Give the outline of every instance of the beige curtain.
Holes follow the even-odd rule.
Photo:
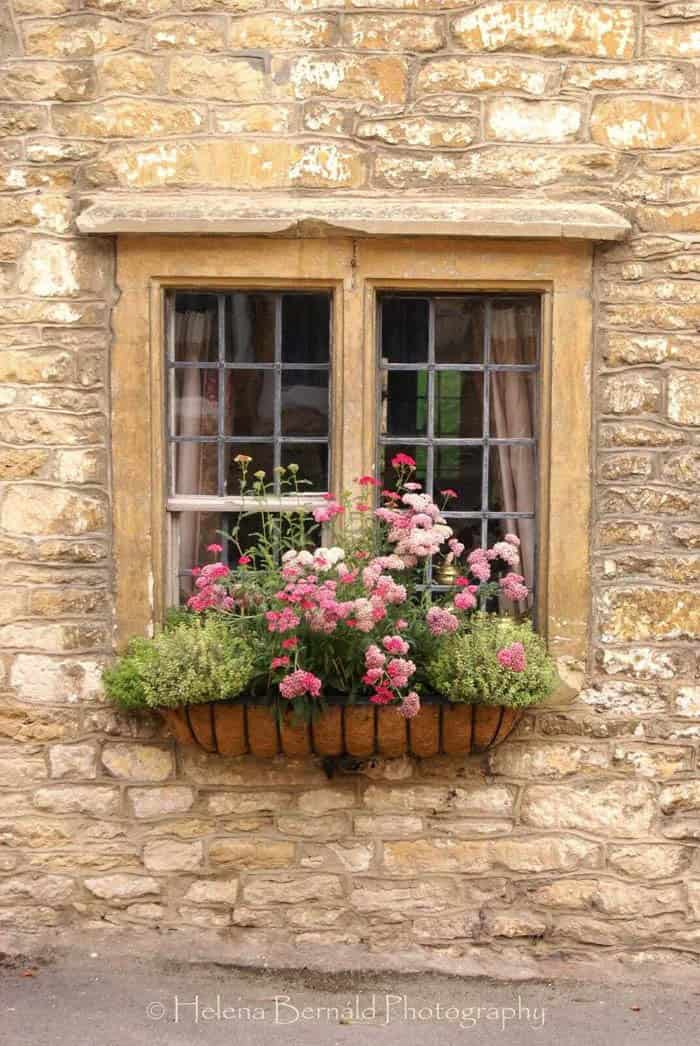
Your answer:
[[[179,418],[178,434],[184,437],[216,434],[217,419],[218,377],[215,371],[205,371],[194,368],[183,368],[181,392],[175,406]],[[176,493],[195,494],[216,490],[217,449],[215,445],[192,442],[176,444]],[[214,334],[214,317],[212,313],[190,310],[176,316],[176,359],[194,363],[206,360],[208,346]],[[185,572],[198,562],[201,539],[201,517],[199,513],[185,512],[180,515],[179,538],[179,570]]]
[[[531,372],[497,372],[491,371],[491,412],[493,437],[535,437],[535,386]],[[534,507],[536,483],[534,452],[532,446],[510,445],[495,448],[500,474],[504,512],[532,511]],[[530,312],[515,307],[494,309],[492,314],[491,363],[533,363],[533,355],[527,352],[527,342],[536,336],[533,317]],[[521,540],[521,571],[529,588],[534,584],[535,556],[535,520],[511,518],[504,520],[505,531],[516,534]]]

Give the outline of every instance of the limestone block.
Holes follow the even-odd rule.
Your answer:
[[[121,743],[107,744],[102,751],[102,764],[111,775],[121,779],[151,781],[162,781],[174,775],[173,754],[169,749],[141,744]]]
[[[152,877],[133,875],[117,874],[106,876],[85,879],[85,886],[95,897],[112,902],[129,902],[135,899],[160,894],[161,890],[160,882]]]
[[[143,861],[147,871],[155,873],[186,872],[196,872],[201,869],[203,858],[203,846],[201,841],[186,842],[165,839],[149,841],[144,845]]]
[[[279,904],[307,903],[311,901],[325,902],[339,899],[344,896],[342,881],[339,876],[319,874],[307,874],[301,877],[294,877],[287,875],[277,875],[273,877],[258,875],[248,878],[243,888],[242,899],[245,903],[255,906],[265,906]]]
[[[343,27],[344,39],[347,46],[360,51],[396,51],[404,53],[421,53],[435,51],[441,48],[444,42],[444,34],[441,23],[437,18],[417,15],[358,14],[345,17]]]
[[[585,783],[576,786],[562,785],[530,785],[525,790],[521,807],[522,823],[540,828],[600,831],[623,836],[645,834],[649,832],[654,813],[654,789],[648,782],[613,780],[607,782]]]
[[[97,817],[116,815],[119,811],[120,802],[119,789],[101,785],[84,786],[67,784],[41,788],[34,794],[34,805],[39,809],[47,812],[64,814],[69,813],[82,813]]]
[[[416,91],[418,99],[435,94],[452,93],[475,93],[490,91],[516,92],[533,96],[541,96],[556,88],[560,73],[556,65],[531,59],[502,61],[499,57],[477,56],[453,56],[431,58],[421,66],[416,79]]]
[[[209,844],[209,857],[212,864],[252,869],[287,867],[294,861],[295,846],[292,842],[263,840],[257,841],[230,839],[216,839]]]
[[[97,747],[92,743],[82,743],[78,744],[61,744],[51,746],[49,750],[49,768],[51,777],[57,779],[88,779],[95,778],[97,773]]]
[[[151,788],[128,788],[127,795],[136,818],[153,818],[177,815],[187,812],[192,806],[194,802],[194,793],[191,788],[184,786],[170,786]]]

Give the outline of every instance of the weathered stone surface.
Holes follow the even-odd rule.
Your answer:
[[[498,868],[519,872],[542,872],[595,866],[599,862],[600,851],[596,845],[574,836],[558,835],[557,836],[499,839],[472,842],[450,839],[428,839],[388,842],[384,846],[384,865],[391,873],[463,871],[468,868],[471,874],[487,874]]]
[[[689,866],[693,853],[692,848],[665,844],[640,843],[620,846],[610,846],[608,852],[608,865],[615,871],[630,877],[653,880],[673,877],[684,873]]]
[[[354,831],[359,834],[375,835],[381,838],[388,837],[403,837],[417,834],[422,831],[423,823],[422,818],[407,814],[390,814],[368,815],[361,814],[354,817]]]
[[[637,60],[630,63],[590,62],[577,62],[569,63],[564,72],[563,83],[565,87],[587,91],[594,90],[625,91],[656,91],[672,93],[681,92],[692,86],[692,74],[690,69],[664,62],[644,62]]]
[[[606,591],[600,598],[601,637],[604,642],[635,642],[652,640],[695,639],[700,638],[700,593],[690,590],[664,589],[657,587],[653,589],[618,589]]]
[[[4,68],[0,90],[0,98],[14,98],[20,101],[60,101],[65,102],[86,100],[92,96],[94,89],[94,77],[90,62],[67,63],[32,61],[23,61],[10,64]]]
[[[604,650],[600,652],[599,661],[604,671],[612,675],[627,675],[642,680],[667,679],[673,678],[677,671],[677,663],[672,654],[649,647],[635,647],[623,650]]]
[[[650,783],[612,780],[607,782],[587,783],[579,786],[559,785],[532,785],[526,788],[521,805],[521,815],[524,823],[540,828],[600,831],[623,836],[632,836],[649,832],[654,813],[654,791]]]
[[[173,754],[169,749],[153,746],[137,744],[122,743],[106,745],[102,752],[102,764],[111,775],[121,779],[151,781],[162,781],[172,776],[174,772]]]
[[[172,93],[193,98],[212,99],[222,101],[255,101],[264,100],[266,93],[265,77],[260,63],[244,57],[215,56],[190,54],[186,56],[174,56],[170,64],[168,84]]]
[[[649,25],[645,28],[643,44],[645,53],[651,56],[691,59],[700,57],[700,34],[696,23],[689,24]]]
[[[358,139],[374,139],[391,144],[428,148],[463,148],[472,143],[479,134],[478,122],[474,120],[440,120],[427,117],[413,117],[400,119],[363,121],[358,124],[356,132]]]
[[[226,878],[223,879],[197,880],[191,884],[183,899],[191,904],[204,905],[217,905],[234,906],[238,893],[238,880],[234,878]]]
[[[114,875],[85,879],[85,887],[98,898],[112,902],[129,902],[135,899],[160,894],[161,890],[160,882],[152,877],[118,874]]]
[[[62,814],[73,813],[82,813],[98,817],[115,815],[119,812],[120,802],[119,789],[102,785],[85,786],[77,785],[59,785],[41,788],[36,791],[33,798],[34,804],[38,809],[49,812]]]
[[[163,65],[161,61],[138,53],[123,52],[106,56],[97,63],[97,82],[100,95],[106,95],[120,93],[147,94],[152,92],[163,74]]]
[[[484,923],[484,931],[488,936],[511,938],[532,937],[536,938],[544,936],[548,927],[547,920],[539,913],[511,909],[506,911],[494,911],[487,913]]]
[[[203,108],[175,103],[123,99],[110,101],[87,108],[80,106],[64,106],[53,113],[53,122],[56,130],[63,135],[99,138],[144,138],[186,134],[203,129],[205,121]]]
[[[337,876],[316,874],[311,874],[300,877],[294,877],[287,875],[277,875],[273,877],[257,876],[249,878],[243,887],[242,898],[245,903],[255,906],[265,906],[278,903],[289,904],[313,901],[330,901],[342,898],[344,893],[341,879]]]
[[[644,917],[684,910],[685,905],[681,887],[677,885],[656,887],[639,886],[606,878],[594,879],[578,879],[568,878],[544,885],[532,887],[529,893],[530,900],[538,906],[594,911],[615,917]]]
[[[489,756],[489,768],[491,772],[509,777],[519,777],[534,780],[544,777],[558,778],[585,772],[598,772],[609,764],[609,755],[606,748],[587,745],[532,741],[525,743],[515,743],[495,749]]]
[[[286,835],[308,838],[325,839],[340,839],[349,835],[350,823],[347,815],[337,814],[315,815],[311,817],[306,814],[286,814],[277,816],[277,824],[279,831]]]
[[[693,811],[700,809],[700,781],[686,781],[681,783],[668,785],[662,789],[659,799],[660,808],[664,814]]]
[[[498,784],[485,785],[475,782],[472,787],[462,787],[419,785],[404,788],[373,784],[366,789],[363,796],[364,807],[377,812],[413,812],[426,811],[434,814],[451,813],[494,816],[507,816],[512,813],[515,794],[514,788]]]
[[[627,414],[654,413],[658,411],[660,405],[661,393],[659,382],[651,377],[639,374],[631,375],[618,375],[608,378],[603,387],[602,405],[605,412],[615,414]]]
[[[590,180],[596,182],[614,177],[618,164],[613,154],[591,147],[583,147],[575,151],[555,151],[550,148],[516,147],[509,145],[476,149],[459,157],[437,154],[430,158],[401,157],[380,154],[376,161],[378,184],[396,189],[427,186],[479,185],[485,183],[515,187],[544,186],[573,179],[578,182]]]
[[[444,30],[439,19],[431,17],[410,15],[385,15],[361,14],[344,17],[344,40],[348,46],[363,51],[429,52],[438,50],[444,42]]]
[[[293,861],[295,853],[295,844],[284,841],[254,841],[230,839],[217,839],[209,844],[209,860],[214,865],[232,866],[238,868],[260,869],[269,868],[281,868],[289,866]]]
[[[162,49],[202,50],[226,50],[226,26],[223,19],[203,17],[192,17],[190,18],[163,18],[151,23],[149,38],[152,47],[158,50]]]
[[[555,55],[565,54],[609,58],[632,58],[634,51],[636,12],[630,7],[551,0],[547,3],[541,0],[503,0],[503,2],[489,2],[458,17],[453,24],[453,33],[459,46],[470,52],[512,50]]]
[[[75,892],[75,883],[69,878],[60,876],[48,875],[46,876],[33,876],[22,878],[3,879],[0,883],[0,904],[7,904],[19,902],[32,902],[41,904],[61,906],[73,899]]]
[[[234,50],[257,49],[269,49],[273,52],[290,48],[322,48],[331,45],[336,40],[336,24],[324,16],[308,15],[295,17],[273,13],[269,14],[244,16],[231,23],[229,34],[229,47]]]
[[[700,425],[700,373],[689,371],[670,373],[668,380],[668,405],[667,412],[670,420],[677,424],[696,426]]]
[[[115,19],[90,15],[83,15],[70,18],[64,18],[59,21],[45,20],[34,20],[25,24],[23,36],[26,54],[39,55],[55,58],[88,58],[96,54],[120,50],[136,42],[139,30],[138,26]]]
[[[136,818],[154,818],[181,814],[189,810],[194,802],[194,794],[192,788],[181,786],[171,786],[156,788],[129,788],[127,794]]]
[[[143,854],[143,861],[147,870],[154,873],[189,872],[195,872],[201,869],[203,858],[203,846],[201,841],[184,842],[165,839],[149,841],[145,844]]]
[[[355,804],[354,791],[328,788],[323,790],[314,790],[301,793],[298,798],[298,805],[301,812],[306,815],[314,817],[336,810],[342,810],[352,808]]]
[[[501,58],[453,56],[430,59],[421,66],[416,81],[417,97],[451,93],[474,93],[493,90],[514,91],[533,96],[541,96],[556,87],[559,77],[559,69],[552,64],[533,60],[519,63],[505,62]]]
[[[688,747],[672,747],[668,746],[620,744],[615,746],[613,753],[613,766],[620,769],[628,769],[641,776],[662,780],[691,769],[692,749]]]
[[[619,149],[651,149],[668,148],[681,145],[686,146],[700,145],[700,103],[676,99],[655,97],[637,98],[619,97],[598,99],[594,105],[591,120],[591,135],[594,141]]]
[[[675,696],[674,705],[674,710],[675,714],[694,718],[700,715],[700,686],[693,686],[689,685],[680,687]]]
[[[49,750],[49,763],[50,777],[58,779],[72,778],[76,779],[95,778],[97,773],[97,747],[91,743],[82,743],[80,744],[69,744],[53,745]]]
[[[407,66],[405,60],[393,57],[362,57],[342,54],[331,57],[308,55],[294,60],[288,70],[289,81],[296,98],[301,99],[323,95],[378,103],[397,104],[404,102],[407,88]],[[278,69],[277,80],[282,78],[282,70]]]
[[[89,176],[94,184],[149,188],[172,185],[187,187],[204,186],[215,188],[277,188],[285,186],[316,187],[326,185],[357,187],[363,184],[366,178],[364,159],[360,151],[332,143],[292,144],[263,141],[251,142],[210,139],[202,142],[179,142],[170,146],[158,144],[150,148],[135,146],[115,148],[101,161],[89,169]]]
[[[284,134],[290,131],[293,125],[293,110],[292,106],[261,104],[235,105],[216,108],[213,113],[213,129],[215,133],[230,135],[263,134]]]
[[[454,886],[450,881],[438,879],[412,882],[363,879],[356,880],[350,896],[350,905],[362,913],[395,911],[407,916],[429,912],[438,912],[454,906],[456,900]],[[485,891],[485,899],[489,895]]]
[[[497,140],[511,142],[562,142],[575,139],[580,131],[582,119],[582,109],[578,103],[566,102],[524,100],[512,98],[489,101],[486,107],[486,137]]]

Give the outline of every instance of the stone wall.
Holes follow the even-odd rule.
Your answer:
[[[0,928],[34,931],[71,925],[213,927],[327,944],[354,942],[392,951],[411,945],[455,957],[479,949],[523,949],[529,954],[610,951],[693,963],[700,947],[700,815],[698,643],[700,636],[700,354],[697,332],[700,315],[700,4],[689,2],[586,3],[536,0],[130,0],[0,0],[0,508],[2,695],[0,720]],[[329,782],[314,764],[249,764],[175,751],[156,723],[121,719],[100,698],[99,673],[111,645],[108,366],[111,306],[115,299],[113,244],[76,235],[78,199],[93,189],[158,187],[392,191],[595,200],[624,212],[634,227],[628,243],[600,251],[596,262],[594,606],[589,680],[574,704],[527,717],[516,738],[484,760],[377,763]]]

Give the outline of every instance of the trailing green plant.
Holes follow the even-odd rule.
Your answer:
[[[228,622],[215,615],[204,615],[179,622],[161,632],[152,640],[133,640],[128,650],[104,675],[107,694],[124,708],[133,709],[139,707],[162,708],[222,700],[234,697],[247,689],[255,672],[256,651],[250,635],[235,634]]]
[[[530,621],[520,621],[508,616],[478,612],[471,617],[462,630],[445,638],[427,665],[426,673],[429,684],[434,690],[454,702],[483,703],[516,708],[540,702],[551,693],[557,682],[556,670],[542,638],[534,632]]]

